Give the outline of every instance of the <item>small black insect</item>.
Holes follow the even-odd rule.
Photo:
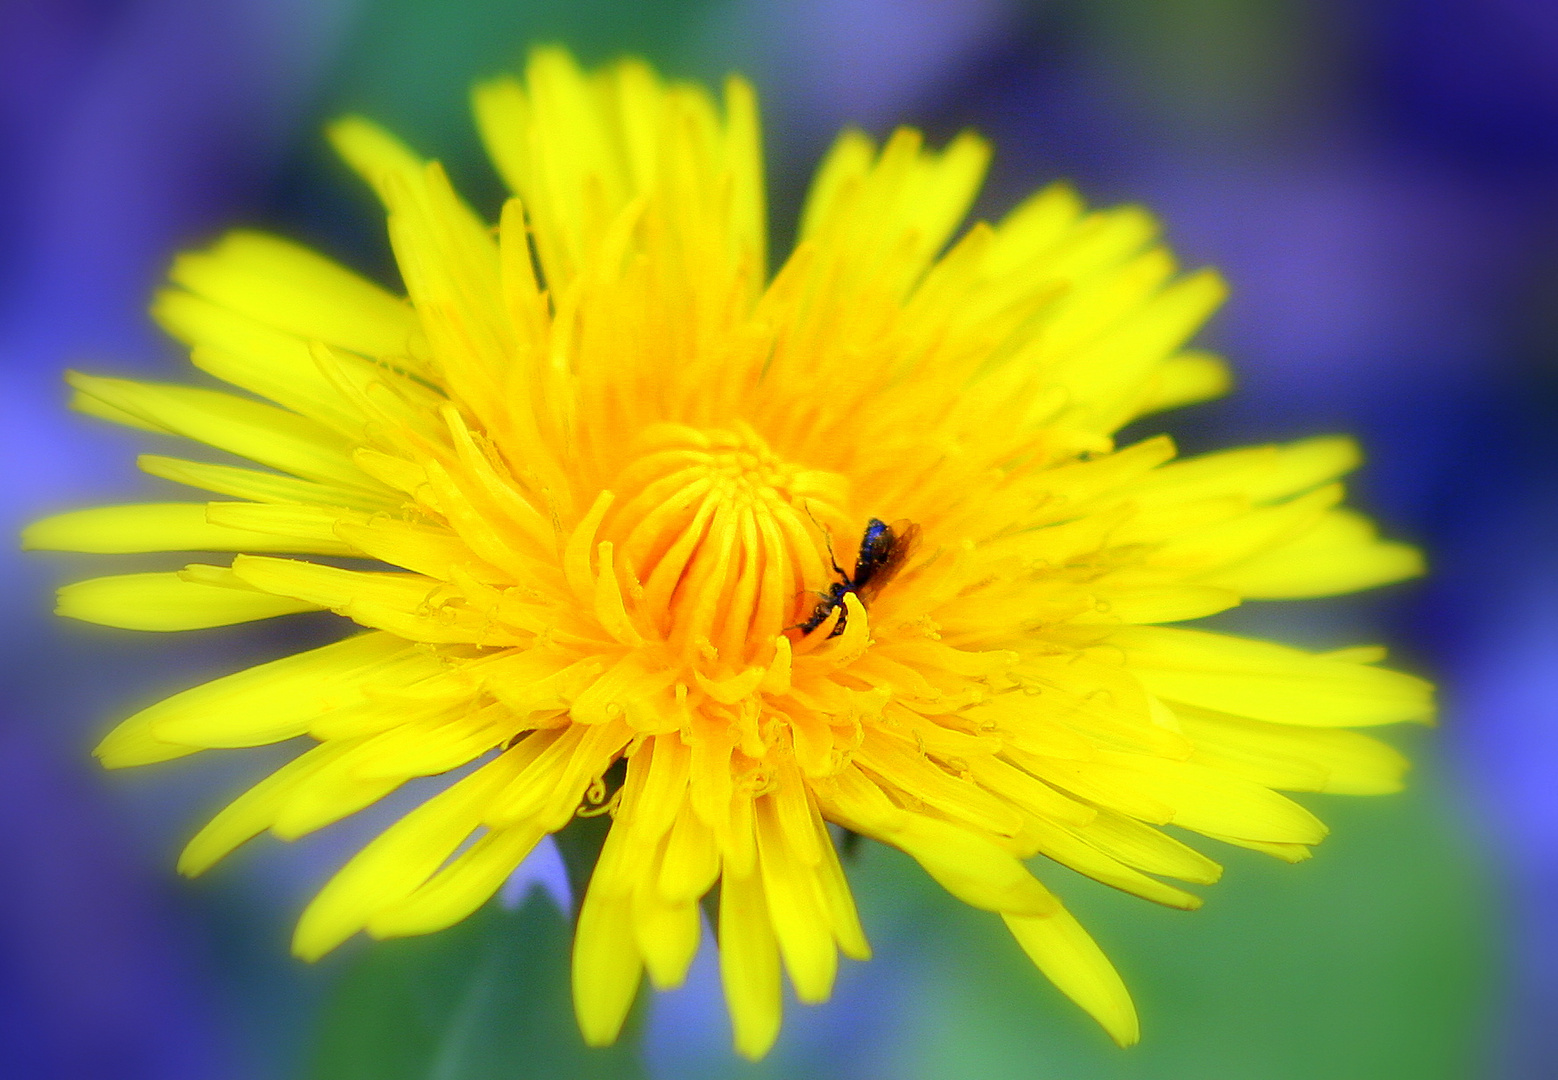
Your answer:
[[[854,592],[863,604],[869,602],[896,574],[914,550],[920,535],[920,527],[906,520],[897,520],[890,525],[873,517],[868,523],[860,543],[853,574],[846,573],[836,562],[829,536],[828,543],[832,567],[842,580],[832,583],[809,617],[799,627],[803,633],[810,633],[828,619],[836,607],[840,610],[838,619],[828,637],[836,637],[844,631],[847,618],[844,596]]]

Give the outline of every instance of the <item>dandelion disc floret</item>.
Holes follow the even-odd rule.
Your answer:
[[[1180,274],[1142,210],[1090,211],[1063,185],[1033,195],[998,224],[958,229],[986,166],[986,145],[968,134],[937,151],[902,129],[881,145],[846,132],[825,159],[806,204],[796,249],[769,278],[756,104],[745,82],[730,80],[721,102],[628,60],[589,74],[558,50],[541,50],[524,75],[476,89],[478,127],[511,193],[494,229],[455,194],[443,173],[364,120],[337,123],[334,144],[383,200],[405,298],[284,239],[241,231],[178,261],[154,312],[203,370],[242,392],[72,375],[77,407],[99,417],[206,444],[247,464],[145,455],[143,469],[216,498],[74,511],[32,525],[30,546],[88,552],[235,552],[229,561],[82,581],[60,591],[61,614],[129,629],[183,631],[328,608],[358,627],[343,640],[185,690],[120,724],[98,749],[111,768],[304,737],[312,746],[222,811],[188,844],[180,868],[196,874],[262,830],[291,840],[367,806],[415,776],[456,776],[352,858],[302,914],[294,946],[312,959],[361,930],[380,938],[437,931],[482,906],[541,839],[585,812],[612,818],[579,912],[572,966],[576,1011],[587,1042],[613,1041],[645,975],[660,989],[680,984],[699,944],[701,899],[717,884],[720,964],[739,1051],[760,1057],[779,1032],[782,969],[805,1003],[829,997],[839,957],[870,954],[828,823],[903,849],[958,899],[1000,915],[1033,961],[1123,1044],[1138,1037],[1134,1007],[1109,961],[1039,879],[1047,859],[1154,902],[1190,909],[1200,901],[1177,884],[1214,882],[1219,866],[1164,825],[1297,861],[1325,834],[1320,821],[1278,791],[1375,794],[1397,789],[1404,763],[1390,747],[1348,728],[1428,718],[1429,689],[1367,647],[1323,654],[1174,625],[1254,600],[1337,594],[1417,574],[1419,557],[1338,504],[1356,449],[1334,437],[1179,460],[1164,437],[1116,448],[1112,433],[1136,417],[1222,392],[1222,363],[1185,345],[1223,294],[1215,274]],[[308,555],[375,560],[374,569],[345,569]]]

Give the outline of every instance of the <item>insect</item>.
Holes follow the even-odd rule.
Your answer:
[[[828,619],[835,608],[839,609],[838,619],[828,636],[835,637],[844,632],[847,618],[844,596],[855,593],[863,604],[871,601],[896,574],[914,550],[920,535],[919,526],[902,519],[889,524],[873,517],[868,523],[860,543],[853,574],[847,573],[837,564],[828,535],[828,546],[832,567],[842,580],[832,583],[807,619],[798,626],[803,633],[810,633]]]

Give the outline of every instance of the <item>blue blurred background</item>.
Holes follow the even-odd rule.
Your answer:
[[[894,853],[868,849],[850,869],[879,958],[846,968],[832,1004],[791,1010],[777,1052],[757,1067],[732,1059],[710,954],[687,986],[644,1011],[641,1058],[576,1059],[562,991],[562,921],[539,899],[424,941],[353,947],[311,969],[287,957],[288,925],[307,895],[377,823],[349,821],[297,846],[263,841],[194,885],[170,871],[181,840],[229,793],[279,760],[263,751],[103,777],[87,752],[112,719],[162,694],[330,633],[321,621],[162,637],[58,624],[46,614],[57,582],[109,571],[103,561],[0,554],[7,609],[0,695],[0,1077],[98,1080],[573,1076],[899,1078],[1547,1078],[1558,1074],[1558,312],[1558,12],[1552,0],[532,0],[0,0],[0,515],[7,530],[53,510],[158,492],[131,464],[141,440],[63,411],[65,365],[180,380],[186,365],[144,316],[171,254],[239,223],[279,229],[393,282],[380,221],[363,192],[325,152],[319,125],[344,110],[363,110],[446,164],[481,207],[500,198],[467,122],[467,84],[515,64],[529,42],[562,40],[591,62],[633,50],[682,77],[748,72],[764,95],[775,232],[781,248],[811,168],[839,125],[917,124],[941,139],[969,125],[993,137],[998,155],[980,213],[997,215],[1034,186],[1068,176],[1095,202],[1141,201],[1159,213],[1186,264],[1219,266],[1235,291],[1206,339],[1235,361],[1236,394],[1165,421],[1186,450],[1340,430],[1359,434],[1371,456],[1354,489],[1391,532],[1425,544],[1436,569],[1431,581],[1355,600],[1260,606],[1230,614],[1226,626],[1318,646],[1387,638],[1401,663],[1442,680],[1446,707],[1441,730],[1400,736],[1420,765],[1404,797],[1308,800],[1336,829],[1311,863],[1289,868],[1236,852],[1200,914],[1165,912],[1076,879],[1057,882],[1138,992],[1146,1041],[1119,1052],[1028,968],[996,923],[941,896]]]

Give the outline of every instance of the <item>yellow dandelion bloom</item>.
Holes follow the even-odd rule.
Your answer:
[[[758,114],[750,86],[732,78],[721,100],[628,60],[589,74],[559,50],[538,51],[523,77],[478,86],[474,114],[511,195],[495,228],[458,198],[443,171],[360,118],[334,125],[333,144],[383,201],[405,299],[288,240],[242,231],[177,260],[154,312],[202,370],[246,393],[72,374],[76,407],[95,416],[200,442],[258,467],[145,455],[143,469],[219,498],[80,510],[35,523],[29,546],[87,552],[234,551],[231,563],[90,579],[61,590],[62,615],[137,630],[187,630],[330,608],[363,632],[178,693],[121,723],[97,751],[110,768],[305,737],[314,744],[226,808],[187,845],[180,868],[193,875],[263,830],[291,840],[369,805],[411,778],[468,769],[354,856],[303,912],[294,947],[314,959],[362,929],[376,937],[429,933],[477,910],[542,838],[592,810],[612,819],[578,915],[572,975],[579,1026],[592,1045],[614,1040],[645,974],[659,989],[681,983],[699,944],[701,899],[717,886],[720,965],[739,1052],[762,1056],[780,1029],[782,968],[803,1003],[828,999],[839,956],[870,955],[828,823],[902,849],[961,901],[1000,915],[1034,963],[1123,1045],[1138,1038],[1137,1016],[1115,968],[1034,872],[1047,859],[1149,900],[1187,909],[1200,900],[1169,881],[1212,883],[1220,867],[1161,825],[1298,861],[1327,830],[1279,790],[1366,794],[1396,790],[1404,762],[1386,745],[1347,728],[1427,718],[1430,690],[1367,647],[1322,654],[1175,625],[1252,600],[1332,595],[1417,574],[1420,558],[1339,504],[1355,446],[1333,437],[1178,460],[1163,437],[1117,449],[1111,434],[1142,414],[1215,395],[1226,386],[1222,363],[1185,345],[1224,294],[1214,273],[1180,273],[1143,210],[1091,211],[1064,185],[1038,192],[998,222],[956,232],[986,169],[987,144],[966,134],[937,151],[903,128],[882,144],[845,132],[820,166],[791,256],[768,277]],[[346,556],[360,568],[286,556]]]

